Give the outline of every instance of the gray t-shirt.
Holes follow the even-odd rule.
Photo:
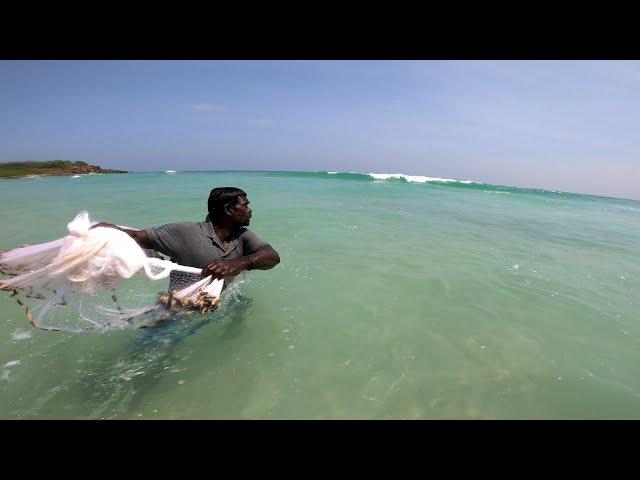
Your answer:
[[[167,224],[145,230],[149,238],[152,248],[170,257],[175,263],[196,268],[203,268],[215,259],[234,259],[254,252],[262,246],[267,245],[258,235],[245,228],[240,229],[237,235],[230,239],[226,251],[216,233],[208,216],[204,222],[183,222]],[[183,274],[178,275],[177,272],[172,272],[170,279],[170,290],[182,288],[203,278],[197,275]]]

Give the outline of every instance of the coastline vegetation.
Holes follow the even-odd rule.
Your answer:
[[[74,162],[67,160],[40,161],[0,163],[0,178],[19,178],[29,176],[75,175],[76,174],[101,173],[130,173],[125,171],[109,169],[104,169],[99,166],[89,164],[83,161],[78,161]]]

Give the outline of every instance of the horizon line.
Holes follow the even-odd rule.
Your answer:
[[[520,185],[510,185],[494,183],[480,182],[471,180],[472,183],[512,188],[520,189],[541,190],[551,193],[555,193],[595,197],[607,199],[640,202],[640,199],[619,197],[589,193],[574,192]],[[246,170],[225,169],[221,170],[173,170],[173,172],[178,173],[182,172],[187,173],[200,173],[204,172],[217,173],[329,173],[325,170]],[[166,174],[167,170],[173,169],[165,169],[163,170],[126,170],[125,173],[159,173]],[[334,173],[345,174],[369,175],[377,172],[353,172],[337,171]],[[398,172],[397,175],[416,176],[428,177],[426,175],[414,174],[407,174]],[[20,180],[29,177],[11,178],[5,177],[0,180]],[[423,182],[426,183],[432,183],[441,184],[447,182]],[[29,163],[27,162],[4,162],[7,163]],[[457,179],[450,179],[460,183],[461,181]],[[112,169],[120,169],[113,167],[108,167]],[[56,175],[43,175],[46,176],[58,176]],[[33,161],[37,163],[42,161]],[[40,176],[36,173],[35,176]]]
[[[521,189],[540,190],[552,193],[556,193],[595,197],[608,199],[640,202],[640,199],[617,197],[602,195],[587,193],[574,192],[526,186],[511,185],[482,182],[477,182],[472,180],[472,183],[498,186]],[[246,170],[227,169],[223,170],[175,170],[176,173],[184,172],[187,173],[195,173],[204,172],[221,173],[229,172],[238,173],[328,173],[328,171],[322,170]],[[131,173],[166,173],[166,170],[147,170],[145,171],[131,171]],[[348,174],[369,175],[377,172],[349,172],[337,171],[336,173]],[[410,174],[398,173],[398,174],[410,176],[425,176],[427,175]],[[436,182],[439,183],[446,183],[444,182]],[[455,180],[459,182],[456,178]]]

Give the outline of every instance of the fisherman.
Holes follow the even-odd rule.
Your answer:
[[[129,230],[107,223],[101,223],[94,226],[116,228],[126,233],[145,249],[152,249],[170,257],[172,261],[181,265],[202,268],[201,275],[172,271],[170,275],[169,291],[177,291],[210,275],[224,279],[225,287],[242,271],[256,269],[265,270],[273,268],[280,260],[277,251],[253,232],[246,228],[250,223],[252,213],[247,195],[243,190],[233,187],[222,187],[211,190],[208,200],[208,214],[204,222],[183,222],[167,224],[144,230]]]

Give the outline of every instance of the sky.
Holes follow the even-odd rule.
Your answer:
[[[135,171],[192,170],[275,170],[401,173],[628,198],[640,199],[640,61],[0,61],[0,162],[64,159]]]

